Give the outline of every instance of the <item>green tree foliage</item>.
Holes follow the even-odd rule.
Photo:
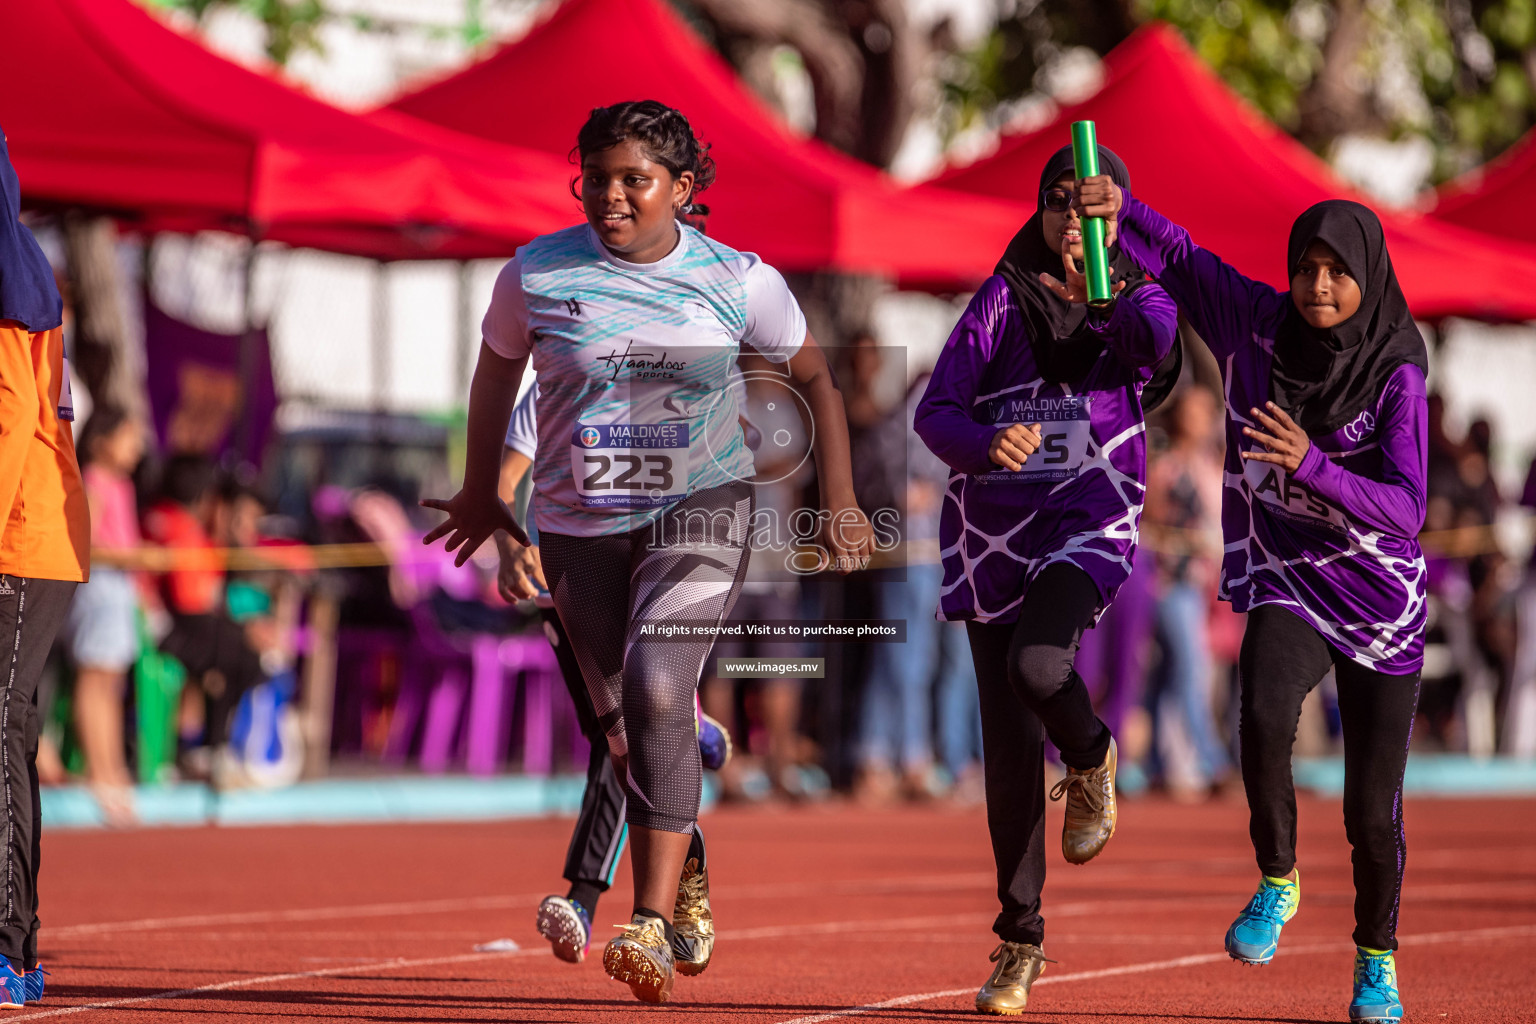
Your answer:
[[[1081,0],[1023,0],[976,46],[947,59],[943,70],[947,128],[953,133],[1008,112],[1008,102],[1049,90],[1049,68],[1068,49],[1085,46],[1102,55],[1143,22],[1158,18],[1174,25],[1227,83],[1278,124],[1324,155],[1340,135],[1357,131],[1392,138],[1422,136],[1435,147],[1434,179],[1442,180],[1497,155],[1536,122],[1536,0],[1100,0],[1090,16]]]
[[[325,53],[319,34],[324,24],[336,17],[324,0],[139,0],[147,5],[163,9],[187,11],[200,23],[208,13],[219,8],[230,8],[244,11],[262,24],[266,35],[265,52],[274,63],[285,65],[297,52]],[[416,25],[410,22],[359,14],[349,15],[349,22],[362,32],[392,32],[406,29],[424,32],[430,36],[457,35],[470,47],[479,46],[490,39],[483,17],[485,0],[464,0],[464,20],[458,27],[449,29],[438,25]]]
[[[245,11],[262,23],[266,33],[265,49],[269,58],[279,65],[285,65],[294,54],[303,51],[323,52],[317,32],[330,15],[322,0],[149,0],[154,6],[190,12],[199,22],[215,8],[230,7]]]

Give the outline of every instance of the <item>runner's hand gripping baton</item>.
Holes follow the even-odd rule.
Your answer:
[[[1106,307],[1112,300],[1108,260],[1105,242],[1105,225],[1102,217],[1083,218],[1082,229],[1089,306]],[[1076,176],[1079,180],[1099,174],[1095,122],[1088,120],[1072,122],[1071,131]]]

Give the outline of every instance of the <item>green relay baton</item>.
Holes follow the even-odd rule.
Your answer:
[[[1109,268],[1105,239],[1105,227],[1103,217],[1083,218],[1083,243],[1089,306],[1107,306],[1112,299]],[[1079,180],[1100,174],[1098,161],[1095,122],[1087,119],[1071,124],[1072,142],[1076,176]]]

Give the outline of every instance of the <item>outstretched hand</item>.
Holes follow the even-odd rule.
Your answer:
[[[474,496],[461,489],[452,499],[422,499],[420,506],[448,513],[448,518],[425,535],[422,543],[430,545],[444,536],[449,537],[445,548],[450,552],[458,550],[455,566],[462,566],[480,546],[498,530],[503,530],[520,545],[528,546],[529,542],[527,535],[516,521],[506,503],[495,495]]]
[[[1045,273],[1039,274],[1039,280],[1057,296],[1070,303],[1083,304],[1089,300],[1085,272],[1078,267],[1069,250],[1064,246],[1061,254],[1066,278],[1064,283]],[[1113,286],[1112,294],[1117,295],[1125,288],[1126,282],[1122,280]]]
[[[1310,440],[1305,430],[1298,426],[1287,413],[1273,402],[1266,402],[1268,414],[1257,408],[1251,408],[1251,415],[1270,433],[1264,433],[1249,427],[1243,427],[1243,433],[1266,447],[1266,451],[1241,451],[1241,459],[1278,464],[1288,472],[1293,473],[1298,470],[1310,447]]]

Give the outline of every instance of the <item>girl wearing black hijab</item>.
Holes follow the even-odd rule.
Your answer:
[[[69,421],[73,418],[63,357],[61,301],[50,266],[27,228],[19,222],[20,188],[0,132],[0,511],[0,604],[0,733],[6,867],[3,917],[0,921],[0,1009],[42,999],[43,973],[37,962],[37,877],[40,842],[39,786],[36,765],[39,724],[34,694],[44,663],[77,584],[86,578],[89,554],[89,517]]]
[[[1416,538],[1425,520],[1427,455],[1426,350],[1395,276],[1380,221],[1367,206],[1339,199],[1320,203],[1303,212],[1292,228],[1287,250],[1288,292],[1250,280],[1192,241],[1187,233],[1135,199],[1124,186],[1102,176],[1081,183],[1079,196],[1085,215],[1117,218],[1121,246],[1165,287],[1220,361],[1226,393],[1227,421],[1222,597],[1249,614],[1241,655],[1241,762],[1261,882],[1255,895],[1227,932],[1225,949],[1237,961],[1266,964],[1275,953],[1282,928],[1300,904],[1291,749],[1303,699],[1332,667],[1336,676],[1345,751],[1344,815],[1353,858],[1357,950],[1351,1020],[1392,1021],[1402,1018],[1393,953],[1405,854],[1402,783],[1422,664],[1425,623],[1425,563]]]
[[[1055,153],[1041,175],[1036,214],[1024,225],[951,334],[914,418],[918,435],[952,470],[939,525],[943,578],[939,617],[966,621],[980,692],[988,817],[1002,907],[993,929],[1002,941],[991,958],[997,966],[976,997],[979,1011],[1018,1014],[1045,962],[1040,897],[1045,871],[1043,741],[1048,734],[1068,770],[1051,797],[1067,797],[1062,849],[1067,861],[1082,864],[1098,855],[1115,830],[1115,745],[1072,664],[1082,633],[1096,622],[1130,572],[1145,491],[1145,413],[1156,367],[1177,376],[1176,314],[1171,300],[1110,243],[1115,296],[1109,309],[1087,309],[1082,259],[1082,223],[1075,211],[1071,148]],[[1126,185],[1130,179],[1119,157],[1100,146],[1099,163]]]

